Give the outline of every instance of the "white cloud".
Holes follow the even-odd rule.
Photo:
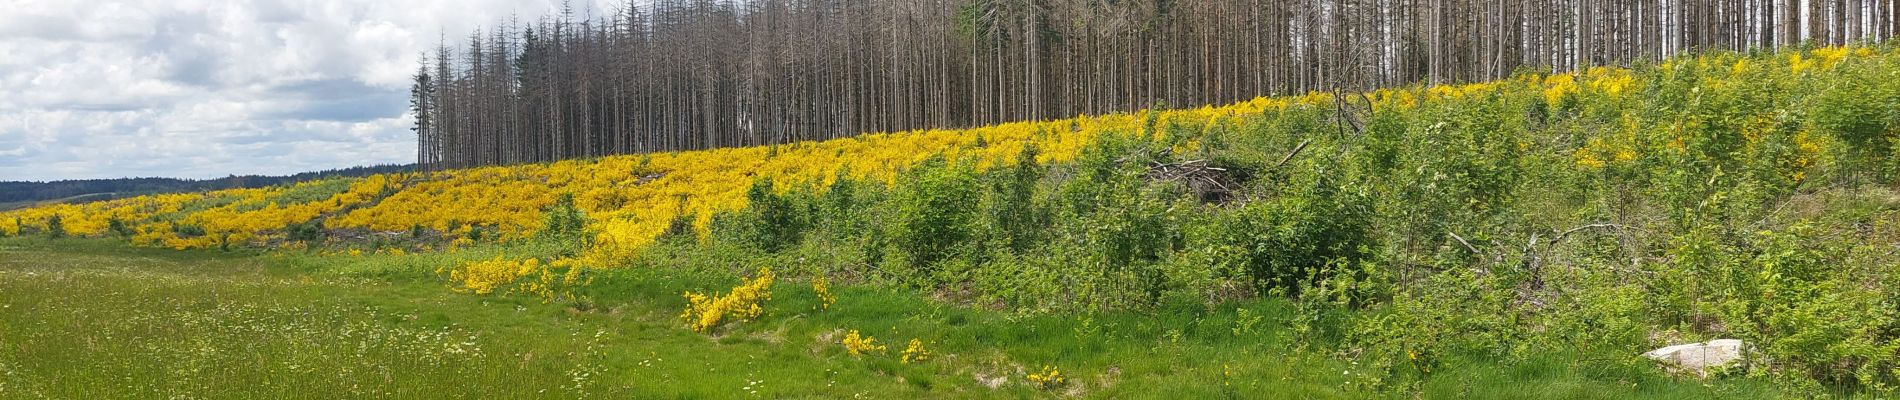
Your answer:
[[[510,17],[529,22],[551,12],[559,2],[495,0],[280,0],[160,0],[116,1],[0,0],[0,71],[0,180],[39,180],[141,176],[208,178],[236,174],[279,174],[362,165],[413,162],[412,118],[403,114],[409,78],[421,53],[433,49],[439,37],[457,38]],[[592,2],[595,15],[615,7],[612,0]],[[576,4],[577,18],[589,8]]]

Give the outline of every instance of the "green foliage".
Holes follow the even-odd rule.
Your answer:
[[[1858,252],[1839,243],[1817,240],[1817,227],[1799,222],[1783,231],[1757,231],[1738,244],[1707,243],[1699,239],[1685,239],[1685,245],[1697,248],[1682,250],[1684,260],[1700,264],[1689,267],[1710,270],[1718,279],[1708,293],[1691,293],[1716,315],[1728,335],[1740,337],[1758,346],[1760,362],[1786,374],[1824,384],[1888,387],[1896,382],[1894,373],[1900,366],[1900,321],[1893,307],[1895,298],[1889,290],[1874,285],[1892,281],[1891,272],[1861,267],[1866,260],[1851,256]]]
[[[1812,88],[1817,91],[1806,111],[1806,120],[1814,131],[1830,135],[1848,145],[1848,155],[1860,161],[1879,166],[1879,170],[1862,171],[1865,173],[1881,173],[1887,179],[1894,178],[1890,165],[1878,165],[1882,160],[1893,157],[1896,135],[1900,135],[1900,113],[1892,105],[1900,102],[1900,91],[1891,84],[1893,78],[1893,67],[1878,68],[1872,63],[1847,63],[1839,67],[1847,78]]]
[[[48,217],[45,222],[44,234],[50,238],[56,239],[65,237],[67,235],[61,215],[55,214]]]
[[[1053,364],[1088,395],[1112,398],[1214,398],[1280,391],[1317,397],[1383,397],[1362,389],[1369,369],[1326,353],[1285,351],[1287,303],[1274,299],[1245,300],[1220,307],[1183,306],[1162,309],[1026,315],[977,308],[946,306],[926,295],[857,285],[834,285],[838,303],[820,313],[816,294],[806,285],[778,285],[768,309],[774,323],[737,326],[716,341],[678,326],[678,303],[652,300],[676,297],[681,288],[730,287],[743,275],[668,258],[667,263],[607,270],[582,290],[583,300],[551,302],[517,296],[470,297],[441,290],[433,268],[529,251],[519,243],[478,245],[456,252],[393,256],[255,255],[139,249],[115,241],[7,240],[0,243],[0,314],[0,336],[16,349],[0,353],[0,367],[12,373],[0,388],[25,397],[109,397],[293,398],[312,392],[379,398],[493,398],[594,397],[627,398],[729,397],[749,384],[760,398],[847,397],[866,391],[907,398],[1051,396],[1030,384],[1010,364]],[[1644,369],[1580,375],[1572,364],[1584,359],[1556,354],[1544,363],[1529,366],[1447,360],[1418,397],[1449,398],[1474,391],[1487,397],[1608,398],[1765,398],[1776,394],[1752,382],[1679,381]],[[926,363],[900,363],[898,353],[854,357],[838,344],[842,326],[894,343],[917,337],[938,355]],[[667,256],[696,257],[708,250],[695,243],[662,244]],[[676,377],[629,386],[611,370]],[[707,366],[748,366],[742,374],[707,374]],[[993,389],[970,375],[1010,377]],[[509,376],[503,380],[472,379],[468,376]]]
[[[586,214],[575,205],[573,195],[571,193],[561,195],[552,206],[545,210],[544,224],[537,236],[550,238],[579,239],[584,232],[587,219]]]
[[[892,198],[892,221],[888,227],[892,248],[910,268],[927,275],[937,270],[938,264],[955,256],[973,236],[972,224],[977,215],[978,190],[980,186],[968,167],[951,165],[940,158],[926,161],[907,174],[894,191]]]
[[[574,204],[573,194],[564,194],[544,211],[544,225],[527,244],[538,254],[546,254],[556,257],[569,257],[579,254],[588,244],[588,238],[585,231],[588,216]],[[477,228],[470,230],[467,236],[472,240],[481,240],[484,230]]]
[[[755,182],[747,193],[749,207],[739,215],[743,241],[767,252],[777,252],[782,249],[797,245],[808,228],[809,202],[798,202],[785,195],[776,193],[772,180],[762,179]],[[848,198],[839,201],[848,203]]]
[[[271,205],[281,206],[306,203],[328,199],[347,190],[354,181],[349,179],[331,179],[320,181],[298,184],[286,185],[281,192],[264,200],[243,204],[237,207],[237,211],[251,211],[264,208]]]
[[[1002,246],[1012,253],[1020,254],[1032,248],[1036,243],[1044,238],[1044,229],[1050,221],[1048,213],[1037,201],[1035,194],[1036,187],[1043,174],[1043,168],[1036,160],[1038,151],[1033,144],[1026,144],[1020,153],[1015,165],[1004,169],[1000,172],[986,175],[989,185],[985,202],[989,224],[998,229]]]
[[[320,242],[327,237],[327,232],[323,224],[323,219],[315,219],[304,222],[290,225],[287,229],[286,234],[288,240],[309,243],[313,243]]]
[[[128,238],[137,233],[130,228],[131,227],[118,217],[108,217],[108,231],[122,238]]]
[[[1235,213],[1226,229],[1228,235],[1215,239],[1213,245],[1236,250],[1227,255],[1238,271],[1262,290],[1297,296],[1303,289],[1338,273],[1359,274],[1349,268],[1369,257],[1374,245],[1366,218],[1367,209],[1358,195],[1341,191],[1322,178],[1310,189],[1302,193],[1288,194],[1276,199],[1247,204]],[[1331,265],[1340,268],[1322,268]]]
[[[1173,286],[1161,260],[1183,245],[1175,206],[1184,196],[1174,182],[1153,182],[1146,174],[1153,163],[1170,160],[1150,150],[1159,146],[1156,141],[1146,136],[1109,134],[1083,150],[1081,157],[1066,172],[1073,175],[1054,188],[1054,241],[1048,253],[1064,275],[1053,281],[1067,284],[1053,287],[1060,292],[1078,296],[1083,305],[1122,307],[1156,304]]]
[[[176,224],[171,226],[173,231],[179,236],[185,238],[201,237],[208,234],[202,226],[191,224]]]
[[[1501,358],[1520,338],[1515,336],[1519,331],[1514,329],[1515,313],[1511,311],[1509,291],[1499,289],[1509,284],[1496,276],[1478,274],[1468,270],[1454,270],[1432,276],[1394,296],[1388,306],[1353,319],[1344,328],[1343,351],[1357,356],[1379,374],[1368,377],[1372,386],[1402,386],[1429,376],[1439,369],[1447,356],[1459,355]]]

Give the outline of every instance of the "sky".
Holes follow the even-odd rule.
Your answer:
[[[458,0],[142,0],[136,1],[0,0],[0,181],[143,177],[211,178],[251,174],[277,175],[354,166],[414,162],[415,144],[407,108],[409,84],[424,51],[433,49],[443,34],[453,40],[514,17],[531,21],[559,8],[556,1]],[[610,11],[618,1],[602,0],[596,5],[583,0],[574,4],[577,14]]]

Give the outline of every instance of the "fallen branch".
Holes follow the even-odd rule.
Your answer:
[[[1454,232],[1447,231],[1447,234],[1465,247],[1469,251],[1474,254],[1480,254],[1482,253],[1478,250],[1465,239],[1460,236]]]
[[[1546,256],[1567,237],[1578,232],[1596,229],[1613,229],[1618,231],[1635,230],[1641,230],[1641,228],[1611,223],[1593,223],[1572,228],[1559,233],[1549,241],[1544,244],[1541,250],[1537,249],[1537,235],[1533,234],[1532,238],[1525,248],[1527,261],[1526,267],[1537,287],[1542,287],[1542,269]]]
[[[1306,139],[1300,143],[1290,152],[1272,167],[1268,170],[1277,170],[1283,166],[1303,151],[1310,143],[1312,139]]]

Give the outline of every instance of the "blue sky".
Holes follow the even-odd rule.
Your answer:
[[[363,165],[412,162],[415,147],[406,110],[408,82],[422,52],[433,48],[443,33],[454,39],[512,16],[531,21],[559,6],[548,1],[460,0],[151,0],[129,1],[0,0],[0,91],[0,180],[43,180],[145,176],[208,178],[237,174],[280,174]],[[615,1],[575,1],[576,14],[611,8]]]

